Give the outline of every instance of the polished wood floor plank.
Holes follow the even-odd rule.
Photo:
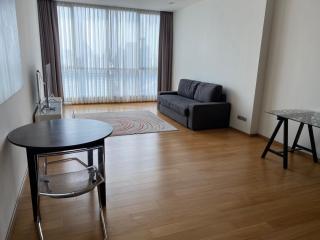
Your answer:
[[[195,132],[185,128],[158,112],[155,103],[135,103],[129,104],[70,105],[65,107],[65,117],[72,117],[72,113],[113,111],[150,110],[179,129],[179,131],[112,137],[106,139],[107,201],[106,214],[110,239],[115,240],[204,240],[281,239],[285,240],[310,239],[320,239],[320,165],[313,163],[311,156],[298,153],[289,156],[289,170],[282,170],[282,161],[276,156],[268,155],[264,161],[260,157],[267,141],[261,137],[251,137],[232,129],[220,129]],[[97,195],[95,191],[75,198],[58,200],[46,198],[41,198],[41,209],[44,232],[46,239],[103,239],[99,218]],[[36,232],[32,219],[32,210],[28,180],[26,180],[23,192],[20,198],[11,236],[12,239],[36,239]],[[52,166],[52,172],[73,170],[77,168],[71,164],[67,164],[62,167]]]

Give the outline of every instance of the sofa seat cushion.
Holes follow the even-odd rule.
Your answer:
[[[222,87],[223,86],[210,83],[199,83],[196,90],[194,95],[194,99],[200,102],[220,102],[222,98]]]
[[[182,115],[187,116],[189,115],[189,105],[194,103],[198,103],[197,101],[187,98],[177,95],[160,95],[158,98],[159,103],[164,106],[165,106]]]
[[[178,90],[178,95],[182,96],[187,98],[194,99],[194,95],[196,91],[197,87],[200,82],[198,81],[191,80],[185,79],[181,79],[179,83]]]

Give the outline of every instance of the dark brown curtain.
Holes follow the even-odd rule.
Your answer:
[[[52,89],[52,93],[57,97],[63,97],[63,89],[61,75],[61,71],[59,42],[58,27],[57,8],[55,0],[38,0],[38,11],[39,23],[40,35],[41,47],[43,70],[43,75],[45,78],[45,65],[50,63],[51,67],[51,83],[49,83]]]
[[[158,91],[166,91],[171,90],[172,80],[172,63],[173,41],[173,12],[160,12],[160,21],[159,44],[159,48],[158,71]]]

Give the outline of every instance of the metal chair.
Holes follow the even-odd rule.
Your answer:
[[[42,172],[39,168],[38,185],[38,190],[39,204],[40,202],[40,196],[44,196],[58,199],[61,198],[66,198],[75,197],[87,193],[91,191],[106,180],[102,176],[97,168],[93,164],[93,151],[98,150],[98,148],[92,148],[90,149],[83,149],[39,155],[37,160],[38,162],[38,166],[43,166]],[[48,166],[52,164],[62,164],[70,161],[74,161],[79,163],[82,169],[77,171],[48,175]],[[50,161],[48,161],[48,157],[53,156],[59,156],[69,154],[80,153],[83,152],[88,152],[88,164],[87,164],[78,158],[73,157]],[[100,216],[104,239],[108,239],[105,219],[100,198],[98,197],[99,200]],[[41,225],[40,204],[38,211],[40,217],[37,225],[39,237],[40,239],[44,239],[44,237]],[[100,191],[97,187],[98,196],[100,195]],[[39,163],[43,160],[43,164]]]

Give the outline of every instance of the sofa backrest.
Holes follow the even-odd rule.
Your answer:
[[[181,79],[179,83],[178,90],[178,95],[182,96],[187,98],[194,99],[194,95],[196,91],[198,85],[201,82],[187,79]]]
[[[181,79],[179,83],[178,90],[178,95],[188,98],[193,99],[200,102],[221,102],[226,101],[226,97],[223,93],[223,87],[220,85],[211,83],[201,82],[193,80],[185,79]]]
[[[194,99],[200,102],[220,102],[222,97],[222,86],[220,85],[210,83],[200,82],[197,87],[194,95]]]
[[[220,102],[226,102],[227,101],[227,97],[226,94],[222,93],[221,97]]]

